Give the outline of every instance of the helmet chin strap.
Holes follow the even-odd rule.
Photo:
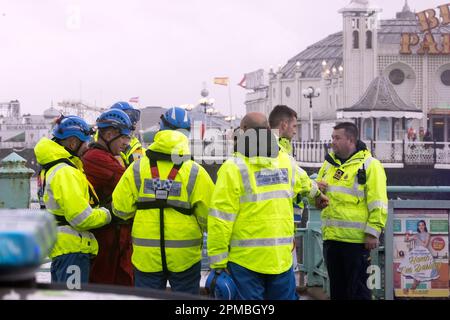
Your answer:
[[[109,141],[105,139],[103,135],[99,133],[99,138],[101,138],[105,143],[109,152],[109,153],[113,154],[112,150],[111,149],[111,143],[112,143],[116,140],[120,138],[123,135],[119,134],[117,136],[110,140]]]
[[[80,158],[78,157],[80,157],[78,153],[80,149],[83,144],[83,143],[80,139],[80,144],[78,146],[75,150],[71,150],[70,148],[66,147],[64,147],[72,156]]]

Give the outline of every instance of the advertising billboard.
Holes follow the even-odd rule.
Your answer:
[[[400,298],[420,298],[424,297],[435,298],[449,298],[449,209],[414,209],[394,209],[393,226],[393,266],[394,296]]]

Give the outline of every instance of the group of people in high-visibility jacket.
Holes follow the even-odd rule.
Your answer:
[[[245,116],[235,137],[235,154],[220,167],[215,185],[205,169],[191,158],[189,140],[191,125],[188,111],[177,107],[171,108],[160,118],[160,130],[146,151],[132,134],[141,114],[126,102],[119,102],[100,115],[96,122],[97,130],[95,141],[87,145],[93,132],[84,120],[75,116],[60,117],[54,127],[52,139],[43,138],[35,147],[35,153],[42,170],[40,174],[42,203],[58,220],[58,240],[51,254],[52,282],[66,282],[72,275],[67,267],[75,265],[79,267],[82,283],[115,284],[165,290],[168,281],[173,291],[199,294],[203,237],[207,233],[207,250],[211,268],[216,272],[226,272],[233,280],[237,289],[237,299],[298,300],[292,251],[295,246],[294,205],[301,205],[305,197],[318,208],[323,209],[324,231],[327,253],[333,251],[334,242],[365,245],[370,249],[374,247],[386,220],[385,174],[382,167],[347,129],[337,126],[333,135],[335,153],[330,154],[320,172],[318,181],[311,180],[289,153],[290,140],[296,133],[297,114],[286,106],[277,106],[268,120],[262,113],[251,113]],[[334,259],[333,270],[343,270]],[[365,279],[362,273],[354,283],[359,284]],[[365,181],[359,175],[363,169]]]

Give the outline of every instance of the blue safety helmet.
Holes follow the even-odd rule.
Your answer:
[[[90,126],[81,118],[77,116],[61,116],[57,121],[52,133],[54,137],[58,139],[63,140],[73,136],[78,138],[81,142],[86,142],[90,140],[91,136],[94,132]]]
[[[160,129],[163,130],[173,130],[182,129],[190,131],[191,125],[190,117],[188,113],[185,109],[178,107],[173,107],[168,110],[161,116]]]
[[[132,123],[128,115],[124,111],[117,109],[111,109],[104,112],[97,118],[96,123],[99,129],[112,127],[118,129],[119,129],[121,135],[130,136],[133,129]]]
[[[215,298],[221,300],[237,300],[239,296],[237,288],[231,276],[227,272],[223,271],[220,272],[216,270],[211,270],[211,271],[205,283],[205,287],[210,295]]]
[[[118,102],[114,104],[110,109],[116,109],[124,111],[129,117],[134,127],[136,124],[140,119],[140,110],[136,109],[128,103],[126,102]]]

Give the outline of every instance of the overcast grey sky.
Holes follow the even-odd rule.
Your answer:
[[[19,100],[22,105],[22,113],[39,114],[52,104],[65,99],[82,99],[88,103],[104,108],[118,101],[140,96],[140,106],[171,106],[197,103],[205,81],[211,96],[216,99],[216,106],[223,114],[228,114],[228,88],[212,84],[214,77],[230,77],[234,113],[245,114],[245,90],[237,86],[245,73],[282,64],[312,44],[331,34],[342,30],[342,17],[336,12],[351,0],[126,0],[0,0],[0,101]],[[372,4],[383,9],[382,19],[392,18],[403,8],[404,0],[371,0]],[[409,0],[410,7],[419,11],[445,4],[446,0]]]

